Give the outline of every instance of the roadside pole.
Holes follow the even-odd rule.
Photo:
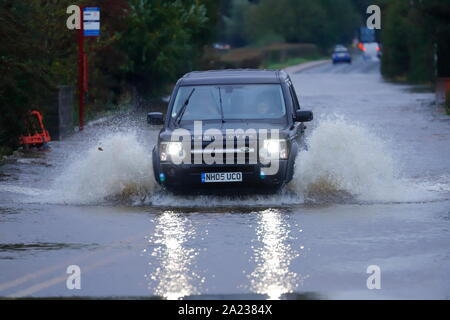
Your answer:
[[[84,48],[84,7],[80,7],[81,16],[80,21],[80,25],[78,41],[79,52],[78,55],[78,63],[79,75],[78,84],[79,90],[78,88],[79,98],[79,130],[82,131],[84,126],[84,108],[85,88],[84,83],[85,75],[85,71],[87,71],[85,67]]]
[[[86,7],[80,6],[81,17],[80,20],[80,25],[78,41],[79,49],[79,55],[78,59],[79,67],[79,77],[78,81],[79,93],[79,130],[82,131],[84,127],[84,115],[85,95],[88,90],[88,69],[87,56],[84,50],[84,41],[85,37],[96,37],[100,36],[100,8],[96,7]]]

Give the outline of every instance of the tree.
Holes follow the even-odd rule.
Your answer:
[[[324,48],[326,48],[337,43],[349,43],[361,21],[361,17],[356,12],[350,0],[263,0],[258,3],[251,6],[248,11],[246,29],[247,33],[252,41],[257,42],[271,35],[279,36],[283,40],[287,42],[304,42],[314,43]]]
[[[450,0],[427,0],[429,1],[418,2],[417,5],[418,10],[424,15],[424,21],[429,27],[431,38],[435,46],[435,51],[437,58],[437,64],[436,66],[437,76],[442,77],[450,77],[450,41],[449,43],[450,35]]]
[[[29,109],[36,108],[45,111],[51,93],[57,83],[69,83],[75,73],[75,62],[74,43],[71,33],[65,31],[65,10],[71,1],[39,0],[27,2],[8,0],[0,0],[0,22],[2,26],[0,33],[2,40],[0,47],[0,72],[2,76],[0,80],[0,108],[1,112],[0,123],[0,145],[16,146],[18,142],[18,136],[22,133],[24,117]]]
[[[382,73],[389,78],[406,76],[409,70],[410,56],[407,40],[409,31],[411,27],[408,20],[408,14],[409,6],[408,2],[395,0],[389,5],[382,21],[382,40],[383,46]]]
[[[428,82],[433,81],[436,75],[443,77],[450,76],[450,47],[448,39],[450,38],[450,0],[429,0],[425,1],[413,0],[409,1],[393,0],[385,3],[382,30],[383,53],[382,66],[382,74],[389,78],[402,78],[412,82]],[[437,56],[437,64],[435,60]]]
[[[101,10],[101,36],[93,39],[86,39],[85,43],[90,67],[89,72],[89,97],[88,101],[103,107],[109,102],[117,102],[117,96],[131,85],[136,86],[143,95],[154,97],[164,91],[165,87],[185,71],[191,70],[195,65],[203,45],[207,44],[211,39],[217,18],[217,7],[221,4],[213,0],[173,0],[169,1],[157,0],[79,0],[78,5],[100,6]],[[77,41],[78,32],[66,28],[66,8],[74,2],[70,0],[40,0],[26,1],[0,0],[0,35],[2,39],[0,46],[0,106],[1,110],[0,125],[0,146],[16,146],[22,129],[23,119],[29,109],[37,108],[45,113],[57,85],[77,85]],[[88,108],[92,111],[92,103]]]
[[[139,93],[145,96],[149,96],[161,93],[169,82],[174,80],[181,73],[193,69],[190,62],[198,49],[203,43],[202,36],[208,32],[208,18],[206,6],[202,1],[192,1],[134,0],[129,1],[130,8],[127,14],[127,28],[121,36],[119,46],[121,51],[127,55],[126,63],[123,67],[127,80],[137,87]]]
[[[226,14],[222,15],[223,23],[224,30],[222,34],[222,38],[227,42],[234,46],[238,47],[246,45],[247,43],[245,32],[244,33],[246,13],[250,5],[249,0],[232,0],[227,3],[228,7],[225,8],[230,12],[225,12]]]

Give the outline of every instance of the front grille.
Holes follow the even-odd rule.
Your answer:
[[[219,173],[226,172],[241,172],[245,174],[253,174],[255,171],[255,167],[250,165],[243,165],[239,166],[233,165],[227,165],[219,166],[211,165],[206,167],[204,166],[195,167],[195,166],[189,168],[189,171],[191,175],[198,175],[198,174],[206,172],[210,173],[221,172]]]
[[[220,154],[224,164],[232,165],[239,164],[256,164],[258,157],[258,147],[257,142],[252,141],[252,144],[247,136],[245,142],[243,146],[241,144],[238,148],[238,143],[235,137],[233,144],[229,146],[225,145],[227,144],[225,140],[223,142],[222,148],[216,151]],[[202,164],[205,164],[203,154],[206,147],[212,143],[212,141],[202,141],[202,148],[197,150],[194,147],[194,141],[192,141],[191,146],[191,163],[194,164],[195,157],[196,153],[199,159],[201,154]],[[216,156],[213,152],[211,156]],[[239,159],[241,162],[237,163]]]

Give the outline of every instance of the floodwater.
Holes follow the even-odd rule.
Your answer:
[[[413,87],[384,82],[379,73],[379,61],[356,60],[352,65],[325,65],[291,75],[303,109],[314,111],[315,119],[307,128],[309,149],[298,156],[294,181],[278,195],[235,198],[215,196],[175,196],[162,191],[153,183],[151,153],[158,129],[147,127],[144,119],[132,115],[116,117],[95,123],[65,141],[51,143],[51,151],[35,152],[10,159],[0,167],[0,297],[126,297],[184,299],[447,299],[450,295],[450,119],[435,106],[433,94]],[[66,269],[71,265],[79,266],[81,273],[80,289],[68,289]],[[368,266],[378,266],[381,289],[367,289]]]

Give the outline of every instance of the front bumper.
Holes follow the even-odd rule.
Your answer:
[[[159,176],[155,177],[158,183],[165,187],[169,190],[174,192],[191,193],[205,192],[207,193],[224,192],[239,193],[246,190],[251,193],[266,192],[273,192],[278,190],[286,183],[287,177],[288,160],[279,160],[279,168],[276,174],[272,175],[264,175],[264,166],[257,164],[228,165],[224,164],[218,165],[210,165],[200,164],[202,165],[186,164],[176,165],[172,163],[161,163],[159,167]],[[201,173],[213,173],[215,172],[242,172],[242,182],[224,182],[202,183],[201,178]]]

